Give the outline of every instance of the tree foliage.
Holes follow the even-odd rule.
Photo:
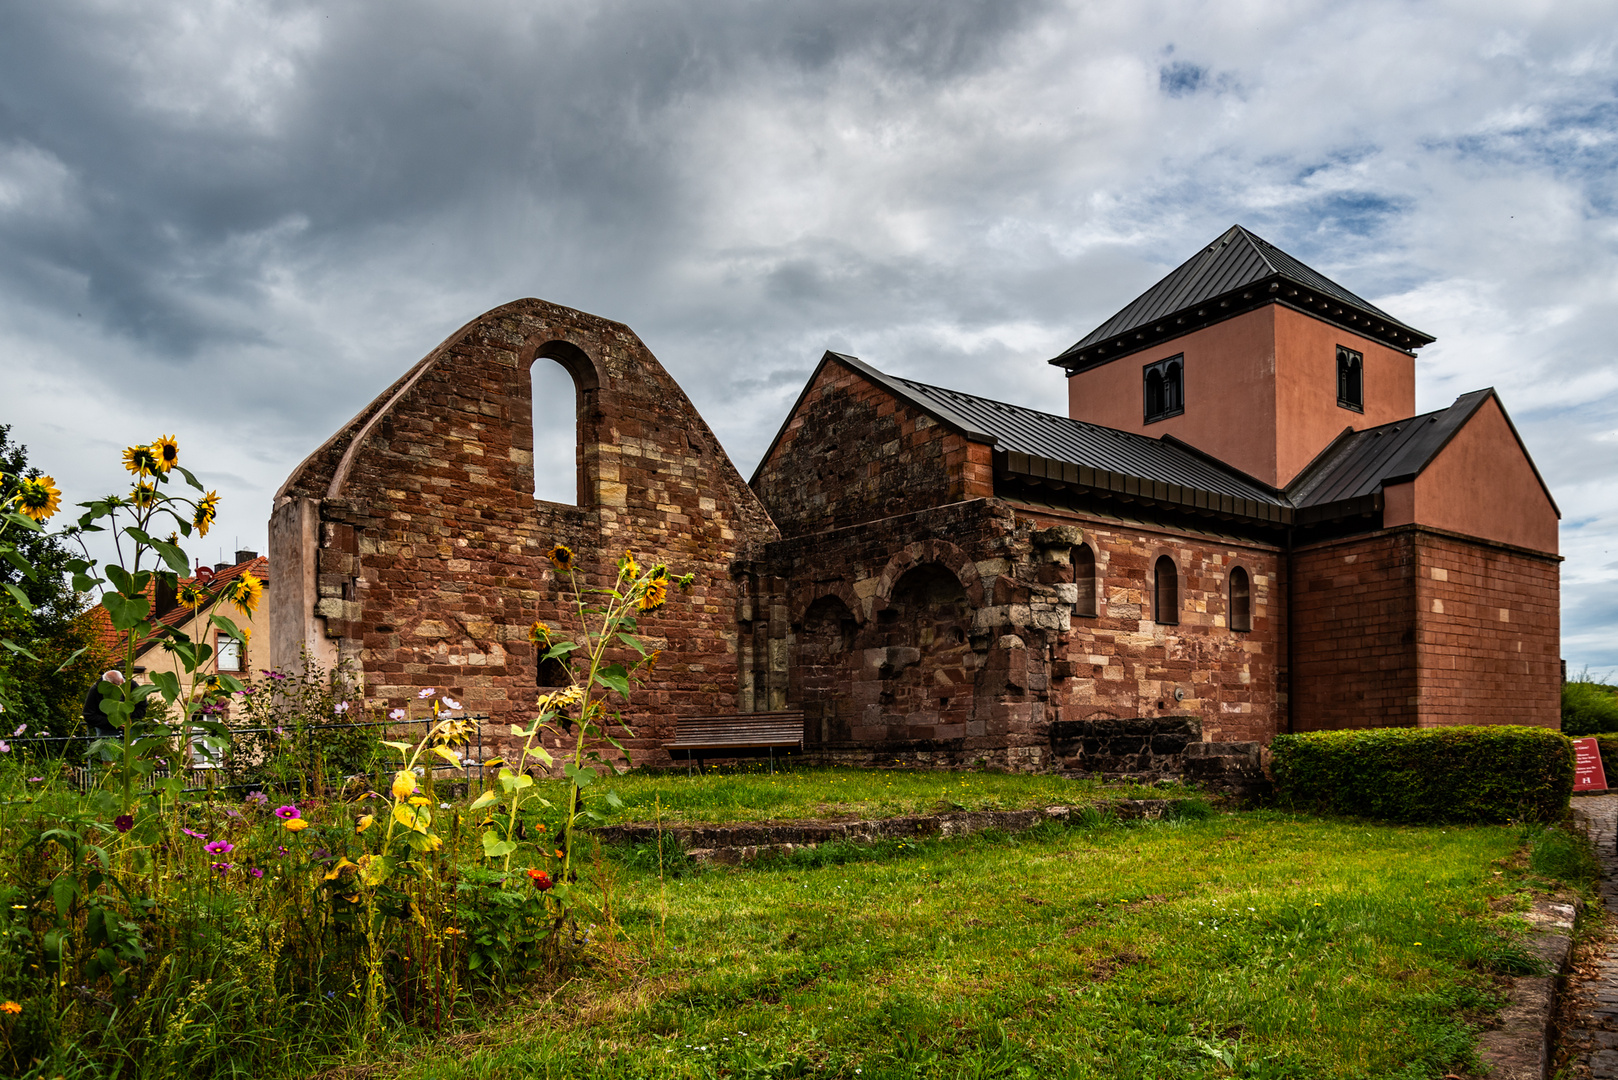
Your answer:
[[[31,612],[14,603],[0,606],[0,637],[14,642],[32,655],[0,649],[0,696],[6,698],[9,722],[30,724],[30,730],[66,734],[78,725],[84,696],[107,661],[96,634],[87,599],[73,590],[66,565],[73,556],[57,537],[41,532],[22,530],[8,533],[7,539],[36,572],[31,578],[10,562],[0,562],[0,586],[14,586],[27,597]],[[40,476],[40,470],[29,467],[27,447],[11,440],[9,425],[0,425],[0,506],[17,494],[21,480]]]

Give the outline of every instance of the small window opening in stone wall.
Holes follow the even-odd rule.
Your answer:
[[[1156,623],[1173,625],[1179,623],[1178,582],[1178,571],[1173,559],[1166,555],[1157,560],[1154,569],[1153,618]]]
[[[1361,353],[1339,345],[1336,350],[1338,399],[1338,406],[1356,411],[1363,412],[1363,358]]]
[[[1097,612],[1097,594],[1096,563],[1094,553],[1088,545],[1081,544],[1072,548],[1071,561],[1074,583],[1077,587],[1077,598],[1074,608],[1074,614],[1084,616],[1095,616]]]
[[[1252,630],[1251,611],[1251,590],[1249,574],[1241,566],[1232,567],[1229,579],[1230,598],[1229,607],[1229,616],[1230,630],[1238,632],[1247,632]]]
[[[558,362],[542,357],[536,359],[530,367],[532,413],[534,497],[538,500],[575,505],[579,504],[578,479],[579,468],[578,393],[572,374]]]

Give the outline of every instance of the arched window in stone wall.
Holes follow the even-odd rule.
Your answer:
[[[1247,632],[1252,630],[1251,605],[1251,587],[1250,578],[1246,570],[1238,565],[1231,569],[1229,577],[1229,624],[1232,631]]]
[[[1074,583],[1077,587],[1077,598],[1074,608],[1074,614],[1084,616],[1095,616],[1098,612],[1097,600],[1098,586],[1096,575],[1096,562],[1094,552],[1087,544],[1079,544],[1071,550],[1071,563]]]
[[[573,375],[559,362],[542,356],[535,359],[530,369],[534,496],[538,500],[574,505],[579,505],[579,395]]]
[[[791,674],[795,701],[805,714],[805,735],[808,743],[823,745],[851,739],[852,704],[849,692],[858,661],[849,656],[858,630],[855,616],[841,599],[835,596],[823,596],[813,602],[805,612],[802,623],[794,628],[794,654]]]
[[[878,698],[891,739],[950,739],[963,737],[973,713],[976,660],[968,641],[973,608],[958,578],[941,564],[927,563],[908,570],[895,583],[887,606],[879,612],[874,638],[885,650],[885,659],[876,672],[881,684]]]
[[[1154,567],[1153,610],[1153,621],[1160,624],[1173,625],[1179,623],[1178,580],[1178,573],[1176,565],[1171,557],[1164,555],[1157,560]]]

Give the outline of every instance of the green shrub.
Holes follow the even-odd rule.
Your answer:
[[[1277,800],[1292,808],[1403,822],[1500,822],[1509,820],[1560,821],[1567,811],[1574,777],[1574,756],[1569,738],[1543,728],[1511,726],[1463,726],[1442,728],[1353,730],[1276,736],[1271,745]]]
[[[1618,688],[1584,679],[1564,683],[1562,689],[1562,731],[1569,736],[1584,736],[1618,732]]]

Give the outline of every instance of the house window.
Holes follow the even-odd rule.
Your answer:
[[[1144,420],[1148,423],[1184,413],[1183,374],[1183,356],[1177,356],[1147,366],[1144,370]]]
[[[1082,616],[1095,616],[1097,612],[1097,589],[1095,556],[1089,545],[1081,544],[1072,549],[1071,562],[1073,573],[1073,582],[1077,587],[1077,598],[1074,608],[1074,614]]]
[[[238,672],[243,670],[243,663],[241,643],[237,638],[224,634],[219,634],[216,639],[217,669],[224,672]]]
[[[1172,558],[1166,555],[1157,559],[1154,570],[1153,609],[1153,620],[1160,624],[1174,625],[1178,623],[1178,579],[1177,568]]]
[[[1230,596],[1229,601],[1229,623],[1231,631],[1248,632],[1252,630],[1251,613],[1251,586],[1249,574],[1241,567],[1232,567],[1229,579]]]
[[[1339,346],[1336,350],[1337,382],[1338,406],[1356,411],[1363,412],[1363,358],[1361,353]]]

